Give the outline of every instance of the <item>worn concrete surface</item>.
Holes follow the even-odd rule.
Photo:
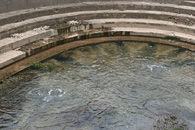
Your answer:
[[[55,35],[54,32],[55,32],[52,28],[51,30],[39,31],[30,31],[23,33],[22,32],[22,37],[17,38],[13,38],[11,37],[0,40],[0,54],[5,52],[8,51],[15,49],[26,44],[42,39],[48,37]]]
[[[195,15],[195,7],[189,6],[177,5],[173,4],[155,3],[140,2],[134,1],[135,2],[127,1],[118,1],[110,2],[106,1],[106,2],[97,1],[95,2],[88,2],[69,4],[59,5],[51,6],[36,8],[20,10],[9,12],[4,13],[0,14],[0,24],[1,26],[6,24],[13,23],[26,20],[27,19],[39,17],[49,15],[54,15],[58,14],[75,12],[84,11],[106,10],[145,10],[162,11],[176,13],[180,13],[184,14]]]
[[[61,14],[52,15],[39,17],[30,19],[15,23],[9,24],[4,25],[0,27],[0,39],[7,37],[11,34],[14,33],[27,31],[32,29],[35,28],[46,25],[50,26],[68,21],[75,20],[87,20],[94,19],[113,18],[117,18],[117,19],[121,18],[125,18],[144,19],[149,19],[158,20],[171,21],[177,23],[188,25],[195,25],[195,16],[184,14],[180,14],[167,12],[157,11],[134,10],[126,10],[122,11],[118,10],[99,10],[97,11],[84,11],[76,12]]]
[[[58,5],[64,4],[75,3],[89,2],[98,1],[96,0],[1,0],[0,5],[0,13],[12,11],[31,8],[36,8],[45,6]],[[143,0],[146,2],[152,2],[165,3],[169,3],[180,4],[185,0]],[[109,0],[99,0],[100,1],[103,3],[107,1]],[[110,0],[108,1],[114,2],[119,0]],[[138,1],[144,1],[142,0],[135,0]],[[120,0],[123,1],[128,1],[126,0]],[[136,1],[134,0],[128,0],[131,1]]]
[[[12,50],[1,54],[0,57],[0,69],[12,63],[16,63],[15,62],[25,58],[26,57],[26,53],[18,50]]]

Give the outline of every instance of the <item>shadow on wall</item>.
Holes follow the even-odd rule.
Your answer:
[[[112,2],[117,1],[128,1],[126,0],[0,0],[0,13],[10,12],[11,11],[25,9],[32,8],[36,8],[46,6],[50,6],[64,4],[71,3],[90,2],[94,1],[93,2],[101,1],[104,2],[109,1],[107,2],[114,1]],[[179,4],[183,1],[185,0],[127,0],[130,1],[141,1],[150,2],[167,3],[172,3]]]

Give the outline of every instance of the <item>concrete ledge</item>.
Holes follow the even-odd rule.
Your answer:
[[[195,1],[185,1],[181,4],[184,5],[194,7],[195,7]]]
[[[194,24],[195,26],[195,16],[193,16],[185,14],[169,13],[170,12],[155,11],[135,10],[127,10],[123,11],[117,10],[99,10],[97,11],[85,11],[69,13],[46,16],[30,19],[20,22],[12,24],[8,24],[0,27],[0,39],[7,37],[11,34],[19,32],[24,32],[32,29],[38,27],[46,25],[53,25],[66,22],[72,20],[87,20],[94,19],[113,18],[129,18],[144,19],[148,19],[165,20],[184,24],[189,25]]]
[[[169,21],[156,20],[150,19],[125,19],[121,18],[123,19],[99,19],[87,20],[83,21],[85,22],[92,25],[94,29],[95,28],[110,27],[127,27],[127,28],[131,27],[136,28],[134,27],[141,28],[149,28],[165,30],[169,31],[180,32],[188,34],[193,35],[195,34],[195,26],[190,26],[179,24],[174,23]],[[82,26],[82,25],[76,27],[77,30],[83,30],[81,29],[86,28],[89,26],[83,27]]]
[[[6,66],[16,62],[20,60],[25,58],[26,57],[26,53],[21,51],[14,50],[10,50],[12,51],[9,51],[0,55],[0,69]]]
[[[0,26],[7,24],[13,23],[17,22],[22,21],[33,18],[38,17],[49,15],[54,15],[58,14],[75,12],[84,11],[88,11],[107,10],[149,10],[158,11],[171,12],[173,13],[195,15],[195,7],[183,6],[184,5],[167,4],[161,3],[145,2],[117,1],[108,2],[108,1],[103,2],[101,1],[97,1],[95,2],[86,2],[80,3],[68,4],[62,5],[52,6],[37,8],[22,10],[15,11],[6,13],[0,14]],[[189,1],[185,1],[184,4],[187,2]]]
[[[23,33],[22,32],[22,37],[16,38],[8,38],[1,40],[0,41],[0,54],[5,52],[8,51],[15,49],[29,43],[45,38],[55,35],[57,34],[55,32],[52,28],[51,30],[39,31],[41,32],[35,31],[30,31]]]
[[[167,39],[167,40],[166,44],[183,47],[188,49],[191,50],[195,51],[195,37],[191,35],[189,35],[182,33],[178,33],[176,32],[163,30],[146,28],[126,28],[118,27],[114,27],[110,29],[112,30],[105,31],[101,31],[101,29],[99,30],[89,32],[91,33],[83,34],[79,34],[75,33],[71,35],[67,36],[68,35],[64,36],[63,35],[55,40],[55,38],[53,41],[42,45],[34,48],[34,47],[27,51],[29,57],[30,56],[46,50],[62,44],[66,44],[71,42],[93,38],[104,37],[123,36],[139,36],[155,38],[160,38]],[[173,43],[169,42],[169,40],[175,41]],[[190,42],[184,44],[182,43],[181,45],[181,42]]]
[[[114,27],[112,31],[115,32],[130,32],[130,35],[146,36],[156,37],[165,38],[169,38],[169,37],[181,40],[182,41],[191,43],[195,45],[195,37],[193,35],[189,35],[184,33],[182,33],[171,31],[164,30],[154,29],[138,28],[126,28]]]

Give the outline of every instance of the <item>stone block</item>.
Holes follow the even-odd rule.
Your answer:
[[[26,57],[26,53],[21,51],[11,50],[13,51],[9,51],[5,53],[1,54],[0,55],[0,69],[8,65],[18,61],[25,58]]]

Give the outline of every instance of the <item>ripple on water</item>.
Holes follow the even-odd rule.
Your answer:
[[[194,75],[195,57],[194,53],[186,50],[158,44],[129,42],[127,41],[122,41],[118,42],[112,42],[79,48],[63,53],[56,57],[50,59],[46,61],[55,65],[54,70],[47,72],[34,70],[37,74],[38,78],[24,84],[29,88],[24,97],[26,101],[21,103],[21,111],[16,110],[14,120],[17,122],[11,127],[14,129],[38,130],[53,129],[61,129],[74,130],[83,129],[96,130],[100,129],[127,130],[135,130],[140,129],[145,130],[158,128],[165,129],[167,121],[169,125],[173,125],[168,128],[175,127],[189,129],[195,129],[195,112],[194,107],[195,95],[195,79]],[[11,125],[5,121],[3,125]],[[174,124],[174,121],[179,121],[180,123]]]

